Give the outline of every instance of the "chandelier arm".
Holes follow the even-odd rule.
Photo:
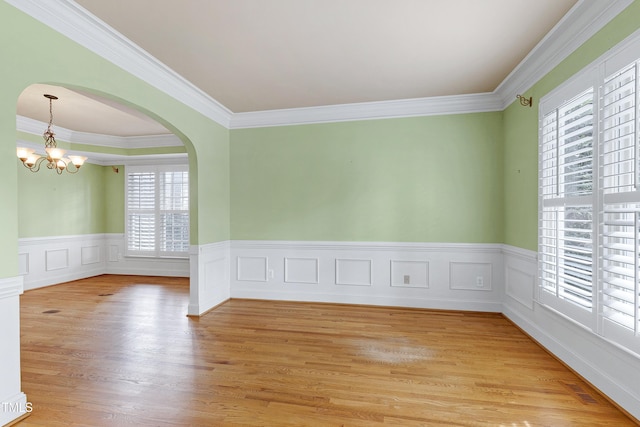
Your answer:
[[[47,157],[39,157],[36,161],[31,167],[29,166],[24,162],[23,163],[24,166],[32,172],[34,172],[34,173],[39,171],[42,164],[46,158]]]

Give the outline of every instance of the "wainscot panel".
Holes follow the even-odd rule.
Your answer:
[[[188,316],[199,316],[231,298],[229,286],[231,261],[230,256],[229,241],[201,245],[193,245],[190,249],[190,297],[188,311]]]
[[[62,236],[19,239],[18,247],[19,259],[19,272],[23,277],[25,290],[33,289],[98,275],[105,273],[106,265],[104,254],[105,234],[93,234],[92,235]]]
[[[62,236],[19,239],[18,251],[19,273],[23,278],[24,289],[28,290],[103,274],[122,274],[164,276],[189,277],[189,259],[161,259],[124,257],[124,234],[92,234],[92,235]]]
[[[478,311],[501,312],[504,289],[502,277],[502,245],[486,244],[470,244],[347,242],[257,241],[231,241],[231,264],[236,267],[231,279],[231,297],[378,305]],[[453,286],[451,279],[451,263],[462,265],[461,275],[456,269]]]

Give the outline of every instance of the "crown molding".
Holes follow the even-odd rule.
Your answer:
[[[554,27],[518,65],[492,93],[438,97],[317,107],[236,113],[232,115],[229,129],[234,129],[333,122],[436,115],[497,111],[502,111],[514,101],[517,93],[524,93],[615,17],[631,4],[634,0],[618,0],[602,1],[580,0]]]
[[[493,93],[497,95],[502,101],[502,109],[506,108],[515,100],[516,94],[523,94],[601,29],[616,16],[633,3],[633,0],[614,0],[602,1],[580,0],[511,72],[496,89]]]
[[[314,107],[275,110],[241,113],[236,113],[231,117],[230,129],[293,125],[379,119],[468,113],[498,111],[502,110],[502,102],[498,97],[490,93],[422,98],[387,101],[359,103]]]
[[[173,134],[150,135],[123,137],[82,132],[75,131],[56,126],[54,128],[55,134],[58,139],[73,143],[115,148],[130,149],[167,147],[180,146],[184,145],[180,139]],[[35,135],[42,135],[48,124],[43,122],[18,115],[16,118],[16,130]]]
[[[104,22],[71,0],[4,0],[6,2],[72,40],[181,102],[221,125],[228,128],[232,112],[221,104]]]
[[[502,111],[513,102],[517,93],[524,93],[623,10],[631,4],[634,0],[610,0],[606,1],[580,0],[519,64],[492,93],[475,94],[314,107],[237,113],[231,111],[105,23],[71,0],[4,0],[10,4],[155,87],[228,129],[233,129],[406,117],[494,111]]]
[[[72,150],[67,150],[67,155],[79,155],[87,157],[86,163],[102,166],[136,164],[188,164],[188,153],[153,154],[133,155],[125,155],[90,151]],[[34,149],[38,153],[44,155],[44,144],[41,144],[18,139],[16,145],[22,147]]]

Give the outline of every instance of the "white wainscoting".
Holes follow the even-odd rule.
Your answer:
[[[425,308],[501,312],[504,289],[502,270],[502,245],[484,244],[376,243],[358,242],[231,241],[231,259],[232,271],[230,295],[235,298],[250,298],[416,307]]]
[[[0,425],[5,425],[26,413],[26,395],[21,391],[20,370],[20,296],[23,291],[23,281],[22,276],[0,279],[0,326],[0,343],[2,343],[2,351],[0,351],[0,405]]]
[[[133,257],[129,257],[125,256],[125,243],[124,234],[104,234],[105,240],[106,267],[105,274],[136,275],[163,276],[174,277],[189,277],[190,272],[189,259],[165,258],[159,259],[155,258]]]
[[[190,260],[145,260],[124,257],[124,237],[120,233],[19,240],[19,269],[25,290],[104,273],[180,276],[191,276],[188,315],[201,315],[230,298],[246,298],[362,304],[442,309],[501,312],[508,318],[635,417],[640,419],[640,358],[615,345],[537,302],[537,252],[499,244],[462,244],[254,241],[229,241],[190,247]],[[5,291],[17,300],[19,286],[13,283]],[[12,390],[19,400],[25,400],[18,390]]]
[[[101,274],[105,273],[106,265],[104,258],[105,234],[93,234],[91,235],[67,236],[61,236],[38,238],[27,238],[19,239],[18,247],[19,261],[19,274],[23,277],[25,290],[33,289]]]
[[[229,241],[215,243],[202,245],[193,245],[190,249],[190,297],[188,309],[188,316],[199,316],[231,298],[229,285],[230,277],[230,246]],[[252,259],[248,261],[249,270],[255,269],[260,272],[261,261]],[[261,278],[255,271],[250,271],[251,277]]]
[[[574,370],[636,418],[640,420],[640,359],[635,355],[602,338],[596,334],[537,302],[537,253],[505,245],[503,250],[504,256],[505,295],[503,307],[503,314]]]
[[[18,262],[19,274],[23,277],[24,289],[28,290],[103,274],[122,274],[189,277],[189,259],[161,259],[124,257],[124,234],[91,234],[91,235],[61,236],[38,238],[27,238],[19,239],[18,248]]]

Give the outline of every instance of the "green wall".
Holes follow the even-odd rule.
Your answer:
[[[24,167],[17,158],[18,167],[18,229],[20,238],[104,233],[106,213],[105,186],[103,167],[90,164],[86,164],[75,174],[64,173],[59,175],[45,167],[35,174]]]
[[[87,163],[75,174],[64,173],[60,175],[43,167],[37,174],[31,172],[18,161],[18,237],[23,238],[108,233],[124,233],[124,166],[116,166],[120,173],[115,173],[111,166],[100,166]]]
[[[506,244],[537,251],[537,172],[538,102],[541,98],[624,39],[640,28],[640,1],[636,0],[630,6],[531,88],[525,95],[534,97],[534,108],[522,107],[516,101],[504,111],[504,162],[505,166],[504,199],[505,208],[504,219],[504,240]]]
[[[83,89],[109,98],[133,107],[157,120],[183,140],[189,155],[191,178],[191,244],[203,244],[228,240],[230,235],[229,212],[229,130],[105,60],[4,2],[0,2],[0,54],[6,66],[0,68],[0,140],[5,142],[0,145],[0,178],[3,184],[0,195],[3,202],[0,217],[0,278],[17,276],[18,204],[18,163],[15,158],[16,114],[16,103],[21,92],[32,83],[45,83]]]
[[[236,130],[231,132],[231,235],[233,239],[285,240],[373,241],[495,243],[503,240],[502,113],[469,114]]]
[[[104,210],[105,214],[104,227],[104,233],[117,233],[121,234],[125,232],[125,196],[124,192],[125,180],[125,168],[121,165],[116,165],[118,173],[114,172],[111,166],[103,167],[102,171],[104,188]]]

